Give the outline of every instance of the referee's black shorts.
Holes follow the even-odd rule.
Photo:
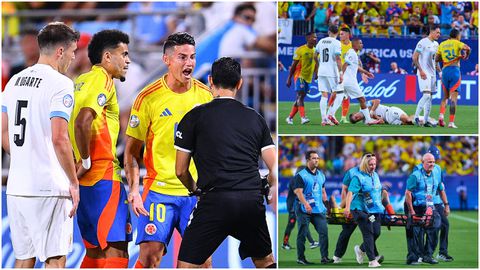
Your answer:
[[[242,260],[248,257],[258,258],[262,258],[272,253],[272,249],[270,237],[266,221],[264,198],[260,191],[247,190],[245,191],[217,191],[211,192],[201,197],[193,213],[193,217],[185,231],[181,245],[178,258],[181,261],[198,265],[204,263],[214,252],[229,234],[240,241],[239,253]]]

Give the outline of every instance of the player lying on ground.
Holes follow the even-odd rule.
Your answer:
[[[393,106],[388,106],[382,105],[380,99],[376,99],[367,102],[367,105],[373,119],[379,120],[381,124],[400,125],[414,125],[414,115],[409,115],[401,109],[397,107]],[[363,114],[361,112],[351,113],[349,117],[350,122],[354,124],[365,119]],[[428,123],[432,125],[436,125],[437,121],[433,118],[429,117]],[[422,116],[419,116],[419,121],[422,125],[425,122]]]

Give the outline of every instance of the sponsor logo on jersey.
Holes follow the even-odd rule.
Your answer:
[[[68,94],[63,97],[63,103],[65,107],[70,108],[73,104],[73,99],[71,95],[69,94]]]
[[[101,93],[103,94],[99,94],[97,98],[97,102],[99,106],[104,106],[106,102],[106,98],[105,94]]]
[[[152,223],[150,223],[145,226],[145,231],[148,235],[152,235],[156,233],[157,229],[156,225]]]
[[[140,122],[139,118],[135,115],[131,115],[129,123],[130,127],[134,128],[138,126]]]
[[[176,131],[176,137],[180,139],[183,139],[182,134],[182,132],[178,131]]]
[[[172,116],[172,114],[168,108],[165,108],[161,114],[160,113],[160,117],[168,116]]]

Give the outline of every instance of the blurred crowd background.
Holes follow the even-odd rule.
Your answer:
[[[222,56],[231,56],[241,61],[244,84],[236,98],[260,112],[265,118],[273,133],[276,127],[276,4],[272,2],[94,2],[2,2],[2,91],[9,78],[23,69],[36,63],[39,53],[36,35],[43,26],[52,21],[64,21],[82,34],[75,57],[67,75],[73,80],[82,73],[89,71],[91,67],[87,52],[90,39],[97,32],[104,29],[118,29],[130,35],[129,51],[132,62],[129,68],[125,82],[115,81],[120,109],[121,130],[117,148],[120,159],[122,159],[125,130],[132,103],[138,93],[143,87],[157,79],[167,71],[162,59],[164,40],[173,32],[186,31],[193,35],[196,41],[197,63],[193,76],[206,83],[213,61]],[[3,167],[8,167],[4,162]]]
[[[295,22],[297,31],[313,31],[326,33],[329,24],[340,25],[344,24],[352,29],[354,35],[385,37],[410,36],[424,35],[429,25],[440,25],[442,35],[448,35],[450,29],[455,28],[460,30],[463,38],[478,37],[478,1],[440,2],[419,2],[415,1],[401,2],[303,2],[285,2],[281,1],[278,5],[278,18],[292,18]]]
[[[373,152],[377,157],[377,171],[380,176],[399,176],[408,175],[416,165],[421,163],[422,156],[431,145],[435,145],[440,151],[441,158],[437,163],[446,171],[447,175],[478,175],[478,141],[476,137],[446,136],[371,136],[365,137],[355,136],[329,136],[307,137],[303,136],[291,137],[280,136],[279,141],[279,172],[282,177],[292,177],[298,167],[306,164],[305,155],[306,150],[316,150],[320,157],[319,167],[328,176],[343,176],[344,172],[358,164],[364,152]]]

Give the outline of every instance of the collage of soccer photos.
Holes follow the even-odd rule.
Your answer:
[[[309,1],[266,1],[146,1],[142,2],[44,1],[2,1],[2,97],[2,190],[1,194],[2,226],[0,268],[280,268],[284,269],[363,268],[479,268],[478,217],[479,58],[478,1]]]

